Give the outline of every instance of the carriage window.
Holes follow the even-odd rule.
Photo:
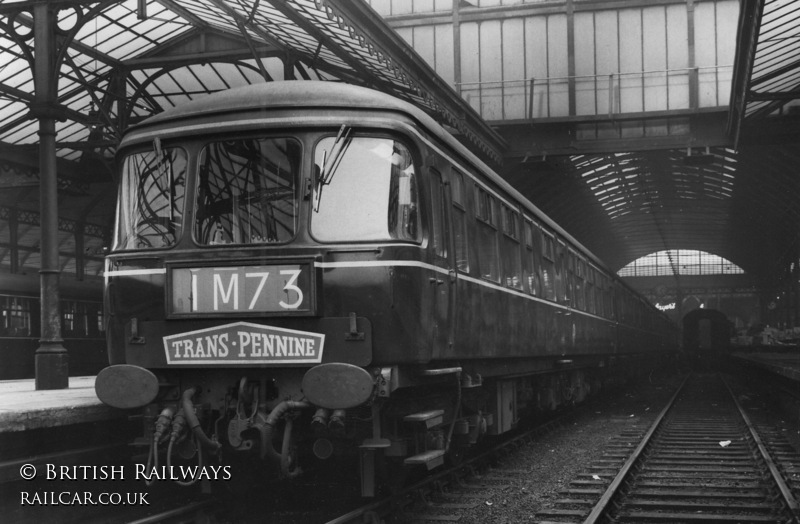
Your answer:
[[[594,314],[596,311],[596,284],[595,286],[596,278],[596,271],[592,266],[588,265],[587,267],[586,280],[585,284],[586,286],[586,303],[587,311]]]
[[[607,316],[605,303],[607,283],[604,276],[598,271],[596,274],[595,285],[596,307],[596,314],[603,316]]]
[[[344,135],[339,137],[331,137],[321,140],[315,149],[315,161],[317,174],[314,191],[311,231],[316,240],[329,242],[340,241],[376,241],[395,240],[420,242],[418,208],[418,195],[415,166],[410,150],[402,143],[386,138],[351,137]]]
[[[80,324],[77,318],[77,304],[72,301],[62,301],[61,305],[62,329],[65,335],[76,335]]]
[[[437,171],[431,170],[431,186],[432,228],[433,244],[435,252],[439,257],[446,258],[448,254],[448,249],[447,247],[449,242],[448,231],[445,219],[446,215],[446,202],[443,183],[441,174]]]
[[[567,249],[565,244],[559,240],[555,245],[556,252],[555,275],[557,301],[563,303],[570,304],[572,299],[569,279],[568,270],[568,264]]]
[[[506,205],[502,205],[503,223],[503,251],[502,256],[504,276],[506,285],[517,289],[522,289],[523,285],[521,270],[519,233],[519,214]]]
[[[574,291],[577,307],[582,310],[586,311],[586,289],[585,285],[586,271],[584,260],[576,257],[575,262]]]
[[[201,153],[199,161],[199,180],[197,194],[197,213],[195,225],[195,238],[199,243],[208,245],[231,244],[259,244],[288,242],[295,236],[297,228],[298,207],[296,185],[301,159],[301,147],[296,140],[289,138],[260,138],[231,140],[212,143],[206,146]]]
[[[482,276],[490,281],[500,282],[499,256],[497,242],[497,229],[496,206],[494,198],[483,189],[476,187],[475,193],[476,197],[476,216],[478,224],[478,262]]]
[[[7,297],[0,297],[0,306],[2,306],[2,325],[0,325],[1,331],[3,335],[14,336],[29,336],[32,334],[31,329],[31,317],[33,304],[31,299],[22,297]]]
[[[105,325],[104,321],[103,308],[102,304],[95,306],[93,317],[95,324],[96,333],[101,335],[105,333]]]
[[[606,281],[604,288],[604,298],[603,300],[605,308],[605,316],[610,319],[616,319],[615,306],[615,285],[613,281]]]
[[[537,296],[541,295],[540,280],[537,272],[536,259],[537,250],[535,246],[534,233],[534,224],[526,219],[524,223],[524,228],[525,248],[523,252],[523,272],[526,283],[526,290],[531,294]],[[537,225],[536,230],[537,239],[540,234]]]
[[[545,297],[550,300],[556,300],[555,279],[555,264],[554,239],[550,236],[542,233],[543,240],[542,245],[542,278]]]
[[[184,203],[185,178],[187,162],[187,156],[184,150],[179,148],[163,148],[157,140],[152,149],[148,151],[129,155],[123,160],[120,192],[119,197],[115,249],[144,249],[168,247],[174,245],[180,236]]]
[[[451,176],[452,184],[453,218],[453,229],[455,245],[456,263],[459,270],[463,272],[469,272],[469,263],[466,224],[466,193],[464,187],[463,174],[453,171]]]

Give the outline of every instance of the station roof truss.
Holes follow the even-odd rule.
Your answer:
[[[645,255],[668,249],[689,249],[706,251],[732,261],[749,274],[766,281],[777,271],[776,264],[790,252],[800,221],[800,181],[791,173],[800,160],[800,153],[784,145],[759,144],[735,149],[722,146],[705,148],[700,150],[672,149],[563,156],[523,163],[505,177],[527,194],[534,195],[536,204],[605,262],[614,271]]]
[[[105,228],[105,235],[87,236],[81,254],[69,256],[73,238],[64,231],[63,272],[74,272],[81,265],[89,275],[102,272],[101,249],[109,239],[113,210],[111,167],[115,149],[126,127],[163,110],[210,93],[243,85],[276,80],[322,80],[351,83],[378,89],[418,105],[491,164],[501,164],[504,140],[396,34],[364,3],[339,0],[255,0],[63,1],[49,1],[58,18],[57,50],[62,58],[58,69],[57,110],[59,114],[57,141],[60,217],[85,229]],[[29,110],[34,101],[33,58],[33,6],[42,0],[0,1],[0,218],[21,213],[28,217],[38,214],[38,123]],[[37,220],[29,219],[23,235],[19,221],[0,224],[0,268],[37,267]]]
[[[58,235],[64,272],[102,273],[102,246],[108,245],[113,213],[112,155],[122,133],[131,124],[180,103],[235,86],[280,79],[317,79],[358,84],[394,94],[423,108],[488,161],[502,167],[501,174],[615,271],[646,254],[669,249],[698,249],[724,257],[756,277],[769,278],[798,247],[800,179],[791,175],[800,163],[796,139],[800,132],[800,116],[794,109],[800,96],[800,0],[742,0],[728,119],[723,113],[634,115],[630,118],[669,120],[669,130],[691,128],[692,132],[629,138],[624,133],[632,122],[620,122],[621,115],[609,116],[609,121],[574,123],[531,121],[505,127],[510,132],[498,134],[501,122],[487,123],[363,2],[340,0],[188,0],[48,1],[59,11],[58,43],[64,51],[59,70],[58,103],[63,120],[57,126],[60,215]],[[30,62],[31,8],[43,0],[0,1],[0,271],[38,267],[39,247],[37,122],[29,112],[34,86]],[[614,140],[578,141],[580,126],[597,125],[599,138],[616,129]],[[523,128],[535,130],[534,139],[511,143]],[[480,8],[467,6],[471,16],[480,14]]]
[[[730,124],[732,133],[738,138],[746,125],[771,116],[796,115],[800,102],[800,0],[742,0],[738,33],[738,46],[734,74]]]

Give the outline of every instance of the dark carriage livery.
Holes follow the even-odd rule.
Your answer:
[[[276,82],[224,92],[159,114],[128,132],[119,149],[121,176],[115,244],[105,266],[110,367],[98,376],[97,394],[108,404],[128,408],[145,407],[153,424],[145,429],[152,456],[181,412],[201,446],[249,454],[281,466],[282,476],[297,476],[301,465],[349,451],[360,453],[364,495],[374,494],[377,466],[436,466],[486,435],[509,432],[523,415],[581,400],[592,390],[639,367],[650,366],[675,348],[676,331],[663,316],[618,280],[602,264],[419,109],[384,94],[350,85],[316,82]]]
[[[41,320],[40,279],[38,274],[0,273],[0,348],[3,358],[0,368],[0,380],[32,379],[35,375],[35,352],[40,345],[41,331]],[[96,374],[108,365],[103,307],[103,286],[100,277],[88,277],[81,281],[65,278],[61,279],[59,308],[62,342],[69,352],[69,376],[88,376]]]

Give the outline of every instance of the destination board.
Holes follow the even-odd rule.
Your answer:
[[[176,315],[243,314],[307,312],[311,311],[311,266],[307,264],[283,264],[276,265],[179,268],[172,268],[170,274],[171,314]]]

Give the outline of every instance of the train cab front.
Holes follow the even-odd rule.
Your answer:
[[[120,146],[120,186],[114,247],[106,262],[106,308],[110,365],[97,376],[97,397],[113,407],[145,410],[142,446],[149,465],[203,460],[201,451],[216,457],[222,449],[279,466],[281,478],[299,475],[297,454],[306,450],[320,460],[330,457],[338,443],[372,433],[371,407],[384,379],[376,358],[377,336],[389,355],[409,346],[416,326],[414,319],[398,323],[395,294],[399,275],[384,258],[423,250],[417,212],[419,201],[411,150],[387,133],[361,133],[346,126],[319,129],[237,131],[222,135],[196,132],[179,138],[162,130],[135,134]]]

